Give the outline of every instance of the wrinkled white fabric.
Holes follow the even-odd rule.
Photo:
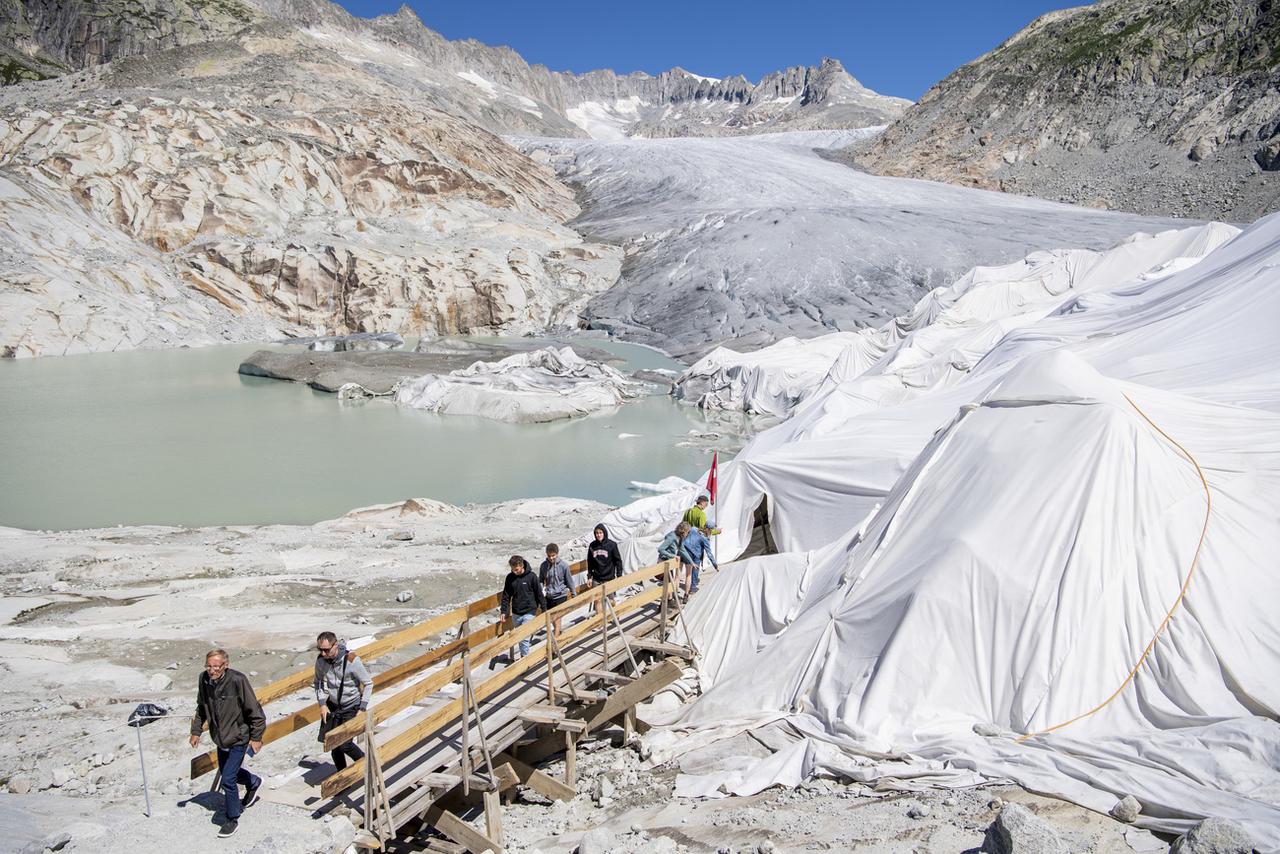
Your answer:
[[[515,423],[540,422],[569,418],[618,405],[638,393],[637,386],[609,365],[580,358],[570,347],[558,349],[548,348],[516,354],[494,363],[479,361],[444,375],[425,375],[401,384],[396,393],[396,403],[443,414],[471,415]]]
[[[721,471],[721,559],[740,553],[750,536],[754,509],[765,500],[780,555],[745,560],[708,579],[687,612],[709,691],[676,722],[700,742],[759,727],[786,727],[811,747],[786,746],[786,758],[700,775],[700,790],[743,791],[838,767],[840,755],[860,776],[886,786],[963,782],[964,775],[1007,779],[1105,812],[1121,794],[1134,794],[1143,805],[1142,827],[1178,832],[1210,814],[1244,822],[1263,850],[1280,850],[1280,631],[1272,612],[1280,590],[1272,556],[1280,552],[1280,252],[1280,215],[1273,214],[1192,264],[1178,254],[1160,274],[1096,281],[1038,318],[994,337],[963,372],[925,371],[927,382],[905,394],[881,395],[886,359],[867,369],[840,357],[784,423],[758,436]],[[1214,512],[1186,596],[1130,683],[1098,711],[1054,733],[1017,742],[1011,733],[1034,733],[1088,711],[1121,687],[1182,589],[1204,520],[1206,498],[1194,466],[1131,405],[1126,395],[1199,460],[1211,485]],[[610,530],[643,539],[672,523],[691,493],[618,510]],[[905,338],[899,356],[934,334],[927,323]],[[958,304],[936,300],[920,309],[937,321]]]
[[[1006,333],[1035,323],[1058,308],[1067,297],[1134,283],[1150,283],[1193,265],[1239,233],[1239,229],[1218,222],[1154,235],[1138,234],[1104,252],[1077,249],[1034,252],[1022,261],[999,266],[975,268],[953,284],[930,292],[905,314],[874,330],[835,333],[806,340],[787,338],[755,352],[739,353],[723,347],[717,348],[686,370],[677,380],[677,395],[706,409],[727,409],[787,416],[817,389],[839,361],[838,375],[846,379],[860,378],[858,394],[877,407],[895,403],[961,380]]]

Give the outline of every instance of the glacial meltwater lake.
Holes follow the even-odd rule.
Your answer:
[[[92,354],[0,361],[0,526],[58,530],[126,524],[205,525],[317,522],[365,505],[423,496],[457,504],[545,496],[579,497],[620,505],[635,498],[630,481],[654,481],[673,474],[692,479],[704,472],[710,460],[703,450],[676,446],[693,430],[709,429],[698,410],[655,395],[591,416],[547,424],[511,425],[474,417],[436,415],[399,406],[387,399],[348,403],[300,384],[238,375],[239,362],[263,345],[248,344],[189,349]],[[622,356],[621,370],[684,367],[661,354],[638,346],[591,340],[583,343]]]

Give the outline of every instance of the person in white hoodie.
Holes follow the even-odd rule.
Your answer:
[[[319,634],[316,644],[317,656],[313,683],[316,699],[320,707],[321,724],[318,739],[322,744],[328,732],[355,717],[359,712],[367,709],[372,695],[372,679],[364,664],[356,654],[347,650],[344,642],[339,641],[333,632],[327,631]],[[354,761],[362,760],[365,754],[354,742],[348,741],[330,752],[337,770],[346,768],[348,757]]]

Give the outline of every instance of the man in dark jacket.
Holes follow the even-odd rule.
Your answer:
[[[588,544],[586,561],[587,569],[587,587],[593,587],[599,584],[604,584],[622,575],[622,562],[617,544],[609,538],[607,529],[602,523],[596,525],[593,531],[593,540]],[[598,607],[598,602],[593,598],[592,603],[593,613]]]
[[[501,612],[511,621],[513,628],[518,628],[533,619],[540,610],[545,610],[546,604],[541,584],[525,559],[517,554],[509,559],[510,571],[506,577],[500,599]],[[530,641],[526,639],[519,642],[519,656],[523,657],[529,655]]]
[[[359,712],[367,709],[372,693],[372,678],[360,658],[354,653],[347,650],[345,643],[339,641],[334,632],[326,631],[319,634],[316,643],[317,656],[313,680],[313,689],[320,708],[321,724],[318,738],[322,742],[329,731],[353,719]],[[357,762],[364,757],[364,752],[351,740],[330,751],[337,770],[345,769],[348,757]]]
[[[191,723],[189,743],[193,748],[198,745],[202,730],[207,723],[211,739],[216,744],[219,771],[225,802],[225,822],[219,830],[219,837],[231,836],[236,830],[242,809],[254,803],[262,780],[243,767],[244,760],[260,751],[266,724],[265,715],[245,674],[229,668],[229,656],[225,650],[218,648],[207,653],[205,667],[198,684],[196,711]],[[242,801],[238,786],[246,785],[246,793]]]

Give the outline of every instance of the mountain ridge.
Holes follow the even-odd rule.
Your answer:
[[[1086,205],[1169,215],[1249,221],[1280,206],[1280,5],[1272,0],[1102,0],[1098,3],[1048,13],[936,84],[875,141],[848,153],[853,162],[880,174],[944,181]]]
[[[718,80],[675,68],[656,74],[599,69],[578,74],[529,63],[510,46],[489,46],[473,39],[450,40],[427,26],[410,6],[402,5],[395,13],[360,19],[330,0],[108,0],[93,4],[47,0],[0,0],[0,25],[21,49],[8,61],[30,66],[13,74],[13,81],[51,76],[54,69],[83,69],[114,59],[229,37],[243,28],[270,18],[283,22],[323,41],[339,43],[362,61],[380,65],[405,88],[433,86],[438,107],[499,133],[578,137],[597,132],[615,136],[729,135],[769,130],[859,127],[883,124],[901,113],[910,102],[872,92],[851,76],[837,59],[824,58],[818,66],[795,66],[772,72],[754,84],[739,74]]]

